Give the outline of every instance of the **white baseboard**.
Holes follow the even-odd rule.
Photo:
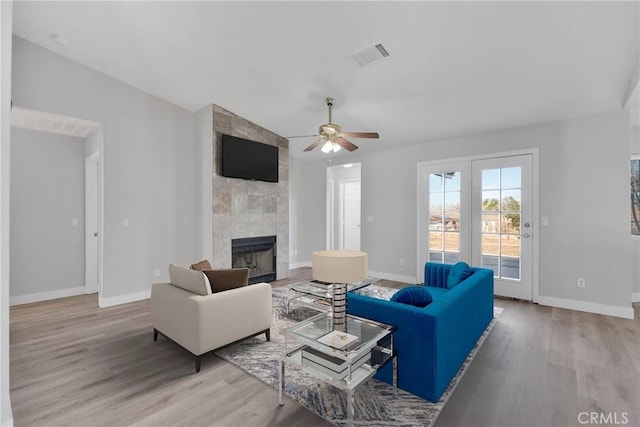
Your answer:
[[[373,277],[382,279],[395,281],[404,283],[415,284],[417,283],[416,277],[399,275],[381,272],[373,271],[369,271],[368,273],[370,277]]]
[[[633,293],[632,294],[632,302],[640,302],[640,292],[635,292]]]
[[[130,294],[121,295],[114,297],[105,298],[100,296],[98,302],[100,308],[104,308],[119,305],[142,300],[148,299],[150,298],[151,290],[144,291]]]
[[[624,307],[609,305],[595,303],[583,301],[543,296],[539,296],[538,303],[542,305],[573,310],[618,317],[630,319],[634,319],[634,311],[632,307]]]
[[[295,269],[305,267],[312,267],[312,263],[309,261],[300,261],[302,262],[290,263],[289,269]]]
[[[38,302],[73,296],[81,295],[85,294],[85,286],[80,287],[70,288],[57,290],[17,296],[10,297],[10,304],[11,306]]]

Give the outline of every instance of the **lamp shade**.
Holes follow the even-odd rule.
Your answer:
[[[362,281],[367,278],[368,270],[368,256],[365,252],[350,250],[323,250],[314,252],[313,251],[312,274],[313,279],[330,283],[354,283]]]

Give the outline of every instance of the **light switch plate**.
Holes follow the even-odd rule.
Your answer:
[[[77,218],[73,218],[72,221],[72,227],[79,227],[79,219]]]
[[[548,226],[549,224],[549,218],[545,216],[541,217],[541,225],[544,226]]]
[[[123,218],[122,221],[122,227],[127,228],[125,227],[129,227],[129,219],[127,218]]]

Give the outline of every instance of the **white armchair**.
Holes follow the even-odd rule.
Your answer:
[[[270,338],[271,316],[271,286],[267,283],[260,283],[212,293],[207,277],[203,272],[170,266],[171,283],[157,283],[152,285],[151,300],[151,318],[155,342],[159,333],[179,344],[195,356],[196,373],[200,371],[202,355],[208,352],[239,340],[264,333],[268,342]]]

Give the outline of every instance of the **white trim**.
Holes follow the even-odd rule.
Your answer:
[[[632,297],[631,299],[632,303],[639,302],[640,302],[640,292],[634,292],[633,294],[632,292]]]
[[[388,273],[373,271],[369,271],[368,276],[382,279],[395,281],[405,283],[413,284],[417,283],[416,277],[407,276]]]
[[[634,319],[634,311],[632,307],[623,307],[610,305],[600,304],[584,301],[552,297],[544,296],[539,296],[538,303],[541,305],[567,309],[585,312],[605,315],[630,319]]]
[[[310,261],[301,261],[299,262],[291,263],[289,267],[290,270],[304,267],[312,267],[312,262]]]
[[[10,297],[10,304],[11,306],[38,302],[80,295],[85,295],[85,286],[80,287],[77,287],[37,293]]]
[[[114,297],[104,298],[99,296],[98,304],[100,308],[104,308],[138,301],[143,300],[149,299],[151,295],[151,290],[148,290],[135,293],[122,295]]]

